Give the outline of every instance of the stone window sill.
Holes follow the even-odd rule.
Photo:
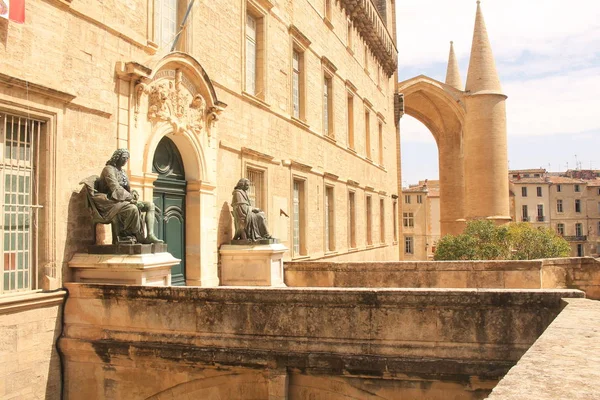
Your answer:
[[[7,294],[0,297],[0,315],[23,311],[30,309],[38,308],[62,304],[67,291],[62,290],[51,292],[44,292],[40,290],[31,291]]]
[[[271,108],[271,105],[265,102],[264,100],[257,97],[245,91],[242,91],[242,97],[248,100],[256,105],[269,109]]]

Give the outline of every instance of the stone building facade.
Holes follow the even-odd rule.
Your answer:
[[[145,201],[162,201],[161,228],[170,248],[184,263],[177,283],[198,286],[219,285],[219,246],[232,238],[231,193],[240,177],[250,178],[253,204],[266,212],[272,234],[289,248],[284,259],[397,260],[400,256],[397,225],[399,164],[394,97],[397,63],[394,2],[390,0],[366,1],[300,0],[189,1],[185,0],[129,1],[54,0],[47,2],[27,1],[24,25],[0,18],[0,134],[3,147],[0,170],[3,186],[3,219],[9,222],[1,239],[4,253],[0,286],[0,324],[5,332],[0,349],[0,397],[58,398],[60,373],[55,375],[57,358],[54,342],[60,331],[63,291],[50,296],[40,291],[57,290],[71,279],[67,264],[75,252],[85,251],[95,236],[110,236],[103,225],[93,232],[80,181],[99,173],[116,148],[128,148],[132,156],[126,168],[132,185]]]
[[[403,201],[402,208],[402,220],[404,260],[409,261],[423,261],[432,260],[435,251],[436,242],[441,238],[440,221],[440,208],[439,181],[435,180],[420,181],[418,184],[403,189],[402,194]]]

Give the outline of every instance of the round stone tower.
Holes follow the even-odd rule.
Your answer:
[[[503,94],[497,72],[479,0],[477,2],[476,18],[465,92],[465,100],[466,112],[464,129],[465,215],[467,220],[482,218],[491,219],[498,223],[510,222],[509,200],[506,117],[505,103],[507,96]]]

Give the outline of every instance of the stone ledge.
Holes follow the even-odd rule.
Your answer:
[[[67,293],[66,291],[62,290],[54,292],[50,292],[36,291],[0,296],[0,315],[14,313],[37,308],[48,307],[62,304]]]

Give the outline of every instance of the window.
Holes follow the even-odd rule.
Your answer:
[[[578,245],[577,243],[577,256],[579,257],[583,257],[584,255],[584,248],[583,244],[579,243]]]
[[[297,119],[304,119],[305,100],[304,91],[304,53],[295,47],[292,54],[292,116]]]
[[[578,184],[574,185],[574,192],[580,192],[580,186],[581,185]]]
[[[417,198],[417,202],[418,204],[422,204],[422,195],[418,195],[416,196]]]
[[[393,203],[393,237],[394,243],[396,243],[398,238],[397,237],[397,201],[394,200]],[[599,224],[599,233],[600,231],[600,222]]]
[[[384,200],[380,199],[380,243],[385,243],[385,219]]]
[[[379,163],[382,167],[384,163],[383,160],[383,153],[384,149],[383,140],[383,123],[380,121],[378,124],[378,134],[379,154]]]
[[[599,195],[600,197],[600,188],[598,188],[597,191],[597,195]]]
[[[387,27],[387,15],[386,4],[386,0],[375,0],[373,2],[376,7],[379,14],[385,26],[386,25]]]
[[[332,77],[325,74],[323,84],[323,125],[324,135],[332,137],[333,135],[333,108],[332,85]]]
[[[304,226],[305,224],[305,212],[304,189],[304,180],[293,179],[293,241],[293,256],[306,255]]]
[[[410,212],[406,212],[404,213],[403,214],[403,226],[406,227],[414,227],[414,213]]]
[[[538,204],[537,207],[537,221],[539,222],[543,222],[544,220],[544,215],[543,206],[542,204]]]
[[[266,209],[266,205],[264,201],[264,171],[255,169],[248,167],[246,173],[246,177],[250,182],[250,186],[248,192],[248,196],[252,206],[260,209],[264,211]]]
[[[170,49],[179,27],[178,24],[178,0],[154,0],[154,40],[159,47],[160,48],[166,48]]]
[[[253,8],[250,8],[248,3],[248,9],[246,15],[245,38],[245,92],[253,96],[264,98],[265,96],[264,84],[265,80],[265,70],[264,66],[265,60],[265,17],[258,11]]]
[[[414,251],[413,246],[413,237],[409,236],[406,236],[405,239],[405,254],[413,254]]]
[[[328,185],[325,190],[325,249],[330,252],[335,250],[335,240],[334,217],[334,188]]]
[[[600,236],[600,222],[598,222],[597,225],[597,235]]]
[[[558,192],[562,192],[562,187],[559,183],[556,187],[556,191]]]
[[[557,226],[557,234],[562,236],[564,235],[565,227],[563,223],[558,223]]]
[[[576,223],[575,226],[575,236],[581,237],[582,235],[583,237],[583,228],[581,223]]]
[[[351,52],[353,52],[353,25],[350,19],[347,19],[347,50]]]
[[[537,186],[539,187],[536,188],[537,196],[538,197],[542,197],[542,187]]]
[[[10,292],[29,290],[36,288],[38,236],[38,212],[40,208],[38,196],[40,192],[39,172],[38,168],[40,155],[40,140],[44,122],[0,113],[0,144],[3,148],[0,152],[0,196],[3,202],[3,206],[0,210],[0,217],[3,222],[3,230],[0,240],[3,256],[0,260],[0,294]]]
[[[527,205],[523,205],[522,208],[522,220],[525,221],[529,221],[528,211],[528,207]]]
[[[525,186],[521,188],[522,193],[522,197],[527,197],[527,186],[526,188]]]
[[[349,237],[348,235],[349,241],[349,248],[356,248],[356,217],[355,196],[355,192],[349,192],[348,202],[349,216]]]
[[[325,0],[325,18],[330,21],[332,20],[332,1],[334,0]]]
[[[370,128],[370,112],[367,110],[365,110],[365,145],[366,155],[367,159],[372,159],[371,149]]]
[[[373,244],[372,237],[372,197],[370,196],[366,196],[366,214],[367,230],[367,237],[366,242],[367,240],[367,245],[371,245]]]
[[[598,202],[597,205],[597,211],[600,215],[600,202]]]
[[[348,143],[348,147],[353,150],[355,146],[354,141],[354,96],[348,92],[347,101],[347,123]]]
[[[411,196],[409,195],[405,195],[404,197],[405,201],[404,200],[405,204],[411,204]]]
[[[580,199],[576,199],[575,202],[575,211],[576,213],[580,213],[581,211],[581,201]]]
[[[563,211],[563,200],[561,199],[557,199],[557,204],[556,202],[557,207],[557,211],[558,213],[562,213]]]

